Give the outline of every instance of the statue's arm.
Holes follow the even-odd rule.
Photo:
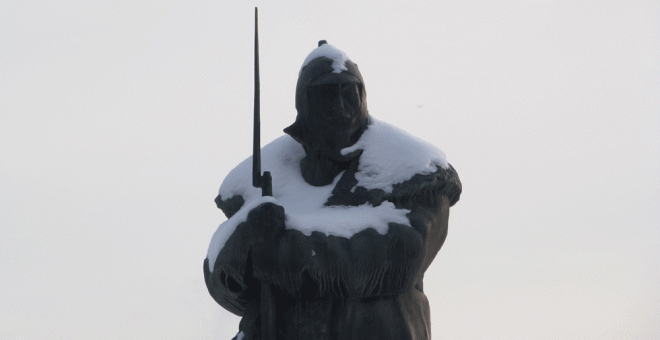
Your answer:
[[[418,259],[421,265],[421,274],[426,271],[444,243],[448,232],[448,227],[449,209],[451,205],[451,201],[447,196],[441,195],[433,195],[429,201],[422,204],[418,203],[404,203],[402,204],[412,211],[408,215],[411,227],[422,236],[422,249],[423,251]]]

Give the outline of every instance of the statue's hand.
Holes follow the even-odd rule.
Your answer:
[[[251,251],[251,256],[253,260],[253,275],[260,280],[267,280],[273,268],[276,268],[276,259],[279,253],[277,250],[279,237],[284,233],[285,223],[284,225],[285,216],[283,207],[272,203],[263,203],[248,213],[247,223],[251,226],[251,230],[253,243]]]
[[[263,203],[249,212],[247,221],[252,227],[252,232],[254,232],[254,237],[257,244],[272,243],[284,230],[285,225],[284,223],[285,219],[284,208],[281,206],[270,202],[268,203]]]

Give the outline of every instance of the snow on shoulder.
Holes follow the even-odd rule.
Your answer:
[[[332,65],[333,73],[341,73],[341,71],[346,71],[349,69],[345,66],[345,62],[350,60],[346,54],[342,51],[331,45],[325,43],[312,51],[307,57],[303,63],[299,72],[299,76],[301,73],[303,68],[307,65],[313,60],[320,57],[324,57],[329,59],[333,61]]]
[[[389,124],[372,119],[372,121],[359,140],[354,145],[342,150],[342,154],[347,154],[356,150],[363,150],[356,178],[358,182],[357,186],[361,186],[367,189],[381,189],[388,193],[392,193],[392,185],[403,182],[411,178],[416,174],[427,174],[435,172],[437,166],[447,169],[448,165],[445,155],[440,149]]]
[[[329,235],[349,238],[361,231],[371,228],[382,234],[387,234],[390,222],[409,226],[410,222],[406,216],[409,210],[397,209],[392,202],[385,202],[375,207],[368,203],[360,206],[324,206],[343,173],[339,174],[331,185],[317,187],[307,184],[302,177],[300,170],[300,161],[305,155],[303,147],[289,136],[285,134],[262,148],[262,169],[271,171],[273,197],[262,197],[260,189],[252,187],[252,157],[248,157],[229,173],[222,184],[219,193],[225,200],[237,195],[242,196],[245,201],[243,207],[229,219],[221,224],[213,236],[208,250],[209,270],[213,271],[215,260],[229,238],[239,224],[246,221],[248,212],[263,203],[270,202],[284,206],[286,228],[297,230],[308,236],[313,232],[320,232]],[[357,185],[369,189],[381,189],[388,193],[392,191],[393,185],[410,179],[416,174],[428,174],[436,171],[438,167],[449,168],[444,153],[435,147],[391,125],[373,119],[356,144],[341,151],[345,154],[357,150],[363,150],[359,160],[359,168],[356,174]]]

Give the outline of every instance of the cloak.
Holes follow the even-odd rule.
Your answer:
[[[273,197],[261,197],[260,189],[251,187],[251,156],[232,170],[223,182],[215,202],[228,218],[214,234],[203,266],[208,291],[218,303],[230,312],[243,317],[239,326],[241,339],[260,339],[259,285],[262,279],[270,283],[274,297],[278,339],[397,339],[431,339],[428,301],[423,292],[423,276],[447,237],[449,209],[460,199],[461,184],[456,172],[437,148],[390,125],[370,118],[370,123],[355,145],[340,151],[345,154],[358,152],[359,156],[330,185],[318,187],[307,184],[300,173],[300,161],[305,155],[304,147],[290,136],[283,136],[262,148],[262,167],[273,174]]]

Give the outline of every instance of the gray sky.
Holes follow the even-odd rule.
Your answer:
[[[359,66],[366,83],[370,113],[442,148],[464,184],[463,198],[451,211],[449,238],[425,277],[425,289],[431,302],[433,334],[438,339],[660,339],[660,23],[659,2],[449,2],[301,2],[229,1],[213,2],[3,1],[0,5],[0,287],[0,337],[19,339],[230,339],[236,332],[239,318],[224,311],[209,297],[203,282],[202,263],[213,232],[225,218],[212,201],[225,174],[251,153],[253,7],[260,6],[263,144],[274,139],[295,119],[294,94],[299,66],[321,38],[346,52]]]

